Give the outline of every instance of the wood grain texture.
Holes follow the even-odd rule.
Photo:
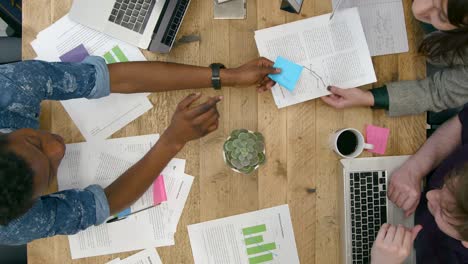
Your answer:
[[[271,93],[257,94],[253,88],[225,88],[219,92],[212,89],[202,89],[204,96],[222,95],[224,99],[219,108],[221,117],[219,130],[200,140],[189,144],[177,157],[187,159],[187,173],[196,177],[176,234],[176,246],[157,249],[165,264],[193,263],[193,259],[186,226],[190,224],[288,203],[290,207],[301,263],[338,263],[340,254],[339,241],[338,178],[341,174],[338,157],[328,148],[328,137],[333,131],[345,127],[353,127],[363,131],[365,124],[374,124],[390,128],[391,132],[387,155],[413,154],[425,140],[425,115],[399,118],[388,118],[383,111],[364,109],[333,110],[318,99],[281,110],[275,106]],[[306,0],[300,15],[290,14],[279,10],[280,0],[247,0],[248,14],[246,20],[213,20],[213,0],[193,0],[178,36],[197,35],[202,39],[198,42],[176,45],[170,54],[162,55],[143,51],[147,59],[206,66],[213,62],[221,62],[230,67],[235,67],[258,56],[253,36],[255,30],[331,12],[331,1],[315,0]],[[407,27],[410,46],[410,53],[378,57],[373,59],[379,83],[364,87],[368,89],[391,81],[420,79],[425,77],[425,59],[416,52],[422,33],[411,14],[411,1],[404,0]],[[266,138],[267,163],[257,172],[249,176],[236,174],[226,167],[222,158],[222,144],[231,131],[238,128],[244,128],[260,131]],[[39,32],[68,12],[72,0],[24,0],[23,45],[23,59],[32,59],[36,56],[29,44]],[[154,108],[112,136],[120,137],[163,132],[168,125],[173,112],[178,102],[191,92],[187,90],[150,95]],[[28,244],[28,262],[34,264],[67,263],[93,264],[104,263],[116,257],[124,258],[134,252],[71,261],[67,238],[60,236],[39,240]],[[84,141],[83,137],[58,102],[44,102],[42,109],[41,122],[43,128],[63,135],[67,143]],[[316,193],[309,193],[306,189],[315,189]],[[366,152],[363,156],[373,156]]]

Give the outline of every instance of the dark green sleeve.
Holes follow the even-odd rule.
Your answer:
[[[388,91],[386,85],[384,85],[384,86],[376,88],[371,89],[370,92],[373,94],[374,98],[374,106],[371,108],[378,109],[382,109],[389,110],[389,96]]]

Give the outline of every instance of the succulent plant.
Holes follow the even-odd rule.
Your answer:
[[[244,174],[249,174],[265,162],[265,149],[264,138],[262,134],[257,132],[252,132],[245,129],[240,129],[238,130],[234,130],[224,145],[224,154],[226,162],[230,167]]]

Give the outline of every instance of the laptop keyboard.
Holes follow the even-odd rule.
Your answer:
[[[376,236],[382,224],[387,222],[386,171],[369,171],[367,172],[354,172],[350,173],[351,216],[352,256],[353,264],[365,264],[370,263],[370,252]]]
[[[189,4],[190,0],[179,0],[175,9],[174,14],[171,18],[171,20],[166,30],[162,40],[162,43],[168,46],[172,46],[173,43],[177,33],[179,27],[182,21],[187,8]]]
[[[143,33],[145,29],[155,4],[157,0],[116,0],[110,15],[109,21],[141,34]]]

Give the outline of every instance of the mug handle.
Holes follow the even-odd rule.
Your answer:
[[[374,145],[372,144],[364,143],[364,149],[371,150],[375,149],[374,148]]]

